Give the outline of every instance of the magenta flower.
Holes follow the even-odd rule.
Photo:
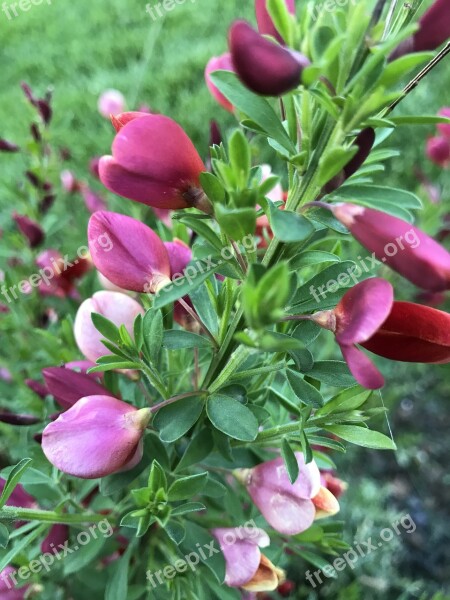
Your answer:
[[[17,583],[17,576],[18,568],[15,568],[11,565],[9,565],[0,572],[0,596],[1,600],[24,600],[26,596],[27,591],[30,587],[29,585],[19,588],[16,587],[15,580]]]
[[[148,115],[150,113],[138,111],[126,111],[128,112],[123,112],[119,114],[110,116],[112,124],[117,133],[128,123],[133,120],[139,118],[143,117]]]
[[[124,112],[126,103],[123,94],[117,90],[113,89],[109,89],[104,91],[99,98],[98,103],[98,108],[99,112],[103,117],[108,118],[112,115],[116,115]]]
[[[75,339],[80,350],[87,359],[94,362],[101,356],[109,353],[101,341],[103,338],[102,334],[95,328],[91,317],[92,313],[97,313],[102,315],[111,321],[117,326],[124,325],[129,333],[133,336],[133,326],[135,318],[139,314],[144,314],[143,308],[132,298],[126,295],[116,292],[104,291],[100,291],[95,293],[92,297],[84,301],[79,308],[75,318],[74,329],[74,333]]]
[[[88,240],[92,259],[96,267],[109,281],[123,289],[142,293],[147,292],[153,293],[170,281],[170,270],[169,257],[162,241],[149,227],[130,217],[116,213],[100,211],[95,213],[90,219],[88,226]],[[108,252],[98,246],[98,240],[106,235],[110,241]]]
[[[99,167],[100,157],[96,157],[98,156],[92,158],[89,162],[89,170],[92,175],[97,179],[99,179]]]
[[[175,238],[172,242],[163,242],[168,254],[170,267],[170,274],[171,278],[182,275],[187,266],[192,259],[192,251],[190,247],[179,239]]]
[[[230,101],[219,91],[212,81],[210,75],[214,72],[220,70],[224,70],[232,72],[235,70],[232,62],[231,53],[226,53],[218,57],[212,57],[207,64],[205,70],[205,80],[208,88],[211,94],[221,106],[230,112],[234,112],[234,107]]]
[[[310,64],[307,58],[299,53],[280,46],[270,41],[257,32],[246,21],[237,21],[232,26],[229,33],[229,46],[234,67],[241,81],[251,90],[258,94],[268,96],[280,96],[298,87],[300,83],[302,71]]]
[[[49,367],[42,370],[44,378],[48,391],[54,398],[64,409],[68,409],[76,403],[80,398],[93,395],[109,396],[114,397],[112,393],[96,382],[91,376],[71,370],[70,368],[60,367]]]
[[[314,314],[312,318],[316,323],[334,332],[344,358],[347,363],[352,374],[361,385],[369,389],[380,389],[384,384],[384,378],[371,360],[356,346],[369,340],[383,324],[388,317],[393,305],[394,299],[393,289],[390,283],[380,278],[372,278],[359,283],[348,291],[334,310],[324,311]]]
[[[407,279],[419,287],[429,291],[443,291],[450,288],[450,255],[447,250],[419,229],[409,223],[398,218],[377,210],[347,203],[325,206],[333,212],[335,217],[349,229],[354,238],[358,240],[365,248],[374,253],[377,258]]]
[[[242,469],[235,472],[236,476],[246,487],[253,501],[268,523],[277,531],[286,535],[296,535],[308,529],[316,517],[315,499],[319,494],[323,495],[321,488],[320,471],[314,461],[306,464],[302,453],[297,452],[296,456],[299,467],[299,476],[293,485],[290,481],[284,463],[281,457],[259,465],[252,469]],[[339,509],[337,500],[329,514],[336,513]],[[321,509],[325,504],[321,500]]]
[[[226,562],[225,584],[231,587],[237,587],[254,592],[275,590],[284,579],[284,572],[276,567],[262,554],[260,549],[270,545],[270,539],[266,532],[254,527],[242,527],[238,530],[233,528],[217,528],[210,531],[218,541]]]
[[[137,456],[142,456],[141,438],[151,416],[150,407],[139,410],[132,406],[109,396],[95,396],[83,397],[74,405],[46,427],[43,432],[42,447],[45,455],[52,464],[65,473],[85,479],[94,479],[112,474],[130,465],[130,461],[136,464]]]
[[[102,211],[107,210],[107,205],[105,201],[98,193],[93,190],[86,184],[80,184],[79,188],[87,209],[90,213],[94,213],[97,211]]]
[[[437,137],[432,137],[427,140],[426,153],[428,158],[432,161],[438,165],[443,168],[450,166],[450,139],[440,136],[435,136]]]
[[[59,549],[69,538],[69,526],[62,524],[54,524],[50,529],[47,535],[41,544],[41,553],[53,553],[54,549]]]
[[[181,127],[167,116],[146,114],[140,118],[135,118],[124,125],[117,134],[112,145],[112,156],[104,156],[100,161],[99,168],[100,178],[105,187],[117,194],[156,208],[177,209],[193,207],[210,212],[210,205],[200,185],[199,177],[206,169],[192,142]]]
[[[269,35],[275,38],[281,45],[285,42],[278,32],[267,9],[267,0],[255,0],[255,10],[258,27],[259,32],[264,35]],[[295,15],[295,0],[285,0],[285,3],[289,11],[293,15]]]
[[[21,233],[27,240],[30,247],[33,248],[41,244],[44,239],[44,233],[42,229],[39,224],[34,221],[26,216],[17,214],[15,211],[12,216],[17,225],[17,226]]]

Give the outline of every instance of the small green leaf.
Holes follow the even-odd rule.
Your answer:
[[[320,159],[319,166],[318,185],[323,186],[329,182],[344,169],[345,166],[350,162],[357,152],[358,148],[354,146],[347,149],[341,148],[336,148],[327,153]]]
[[[287,378],[292,389],[295,394],[300,401],[309,406],[316,408],[323,406],[323,398],[319,391],[313,386],[305,381],[301,376],[301,375],[290,369],[287,369],[286,374],[287,374]]]
[[[178,506],[172,509],[171,516],[175,517],[176,516],[180,516],[192,512],[196,512],[206,510],[206,508],[203,504],[196,502],[191,502]]]
[[[362,390],[361,386],[356,386],[348,390],[344,391],[328,401],[325,405],[316,412],[315,417],[321,417],[333,413],[349,411],[355,410],[364,404],[368,400],[372,393],[372,390]]]
[[[316,361],[312,370],[307,374],[311,377],[325,384],[336,387],[350,387],[355,385],[355,380],[353,376],[350,372],[346,363],[341,361],[326,360],[328,361]]]
[[[310,221],[303,216],[290,211],[283,211],[275,207],[272,202],[266,200],[261,202],[266,211],[270,221],[273,232],[276,238],[285,243],[293,243],[303,241],[309,237],[315,232],[314,227]]]
[[[240,129],[236,129],[231,136],[228,144],[229,160],[238,181],[240,189],[244,189],[247,185],[249,175],[251,167],[251,154],[249,145],[246,137]]]
[[[205,172],[200,174],[200,183],[203,190],[213,204],[220,204],[224,203],[225,199],[225,191],[221,183],[217,177],[211,173]]]
[[[162,311],[151,309],[146,312],[143,321],[143,335],[145,347],[149,358],[152,363],[157,364],[163,340],[163,320],[161,312]]]
[[[212,265],[203,261],[198,261],[191,267],[188,266],[183,277],[177,278],[158,292],[154,298],[153,308],[162,308],[184,296],[189,295],[189,293],[198,287],[213,273],[218,269],[220,263],[227,262],[222,259],[217,259],[216,263],[213,256]]]
[[[11,470],[8,476],[2,492],[0,498],[0,510],[6,504],[14,490],[16,486],[19,482],[22,476],[28,467],[31,466],[32,460],[31,458],[24,458]]]
[[[9,531],[7,527],[4,524],[0,523],[0,547],[4,549],[7,547],[9,540]]]
[[[128,580],[129,564],[134,548],[132,544],[130,545],[122,557],[113,563],[112,574],[108,577],[105,595],[105,600],[122,600],[128,597]]]
[[[120,333],[118,327],[113,323],[102,315],[97,313],[91,313],[91,318],[93,323],[96,328],[104,337],[112,342],[116,345],[120,343]]]
[[[210,430],[205,428],[200,431],[190,442],[176,468],[177,471],[182,470],[205,459],[212,451],[214,447],[213,439]]]
[[[289,443],[287,439],[283,439],[281,449],[282,456],[286,467],[289,478],[292,484],[294,484],[298,477],[299,473],[299,467],[297,459],[294,452]]]
[[[256,228],[256,212],[254,208],[244,208],[226,207],[222,205],[217,205],[215,208],[215,216],[223,232],[229,236],[233,240],[238,241],[244,239],[246,235],[253,234]]]
[[[325,428],[338,437],[346,441],[363,447],[375,449],[396,450],[397,448],[392,439],[379,432],[368,429],[364,427],[349,425],[336,425]]]
[[[201,492],[205,485],[208,478],[208,472],[202,473],[182,478],[175,481],[170,487],[168,493],[170,502],[184,500],[193,497]]]
[[[211,342],[208,338],[183,330],[168,330],[164,332],[163,341],[163,346],[169,350],[178,350],[188,348],[211,348]]]
[[[230,437],[243,441],[253,441],[256,437],[258,433],[258,421],[249,409],[233,398],[220,394],[214,394],[208,399],[207,406],[207,413],[210,420],[217,429]]]
[[[198,420],[203,410],[204,402],[202,396],[195,396],[180,400],[160,409],[154,418],[153,423],[155,427],[159,430],[161,440],[165,442],[171,443],[185,435]]]

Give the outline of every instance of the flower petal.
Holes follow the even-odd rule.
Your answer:
[[[379,389],[384,386],[385,380],[377,368],[365,354],[360,349],[353,345],[340,345],[343,356],[352,374],[359,384],[368,389]]]

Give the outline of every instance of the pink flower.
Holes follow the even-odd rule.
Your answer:
[[[58,550],[61,546],[65,544],[69,538],[69,526],[62,524],[54,524],[50,529],[46,537],[41,544],[41,553],[53,553],[54,548]]]
[[[43,231],[39,224],[34,221],[26,216],[17,214],[15,211],[12,216],[17,225],[17,226],[21,233],[27,240],[30,247],[33,248],[41,244],[45,236]]]
[[[13,582],[17,581],[17,574],[18,570],[11,565],[9,565],[0,572],[0,596],[1,600],[24,600],[26,596],[27,590],[31,587],[28,585],[20,588],[16,588],[16,584]]]
[[[64,190],[69,193],[73,193],[79,191],[79,183],[73,173],[69,170],[63,170],[60,175],[61,184]]]
[[[93,395],[109,396],[114,397],[112,393],[96,382],[91,376],[71,370],[70,368],[60,367],[49,367],[42,370],[47,389],[54,398],[64,409],[68,409],[76,403],[80,398]]]
[[[111,115],[111,122],[113,126],[117,133],[128,123],[134,120],[149,115],[145,112],[135,111],[128,111],[115,115]]]
[[[207,64],[205,70],[205,78],[208,89],[212,95],[222,107],[230,112],[234,112],[234,107],[212,82],[210,75],[214,72],[220,70],[224,70],[234,72],[234,69],[230,52],[217,57],[212,57]]]
[[[67,411],[63,413],[53,422],[48,425],[43,432],[42,447],[45,455],[52,464],[65,473],[85,479],[93,479],[109,475],[129,466],[130,461],[136,464],[137,456],[142,456],[141,438],[151,416],[150,408],[138,409],[126,403],[108,396],[95,396],[83,397]]]
[[[347,292],[334,310],[320,312],[313,315],[312,319],[320,325],[334,332],[344,358],[347,363],[352,374],[361,385],[369,389],[380,389],[384,384],[384,378],[371,360],[356,346],[369,340],[382,325],[389,315],[394,301],[393,289],[390,283],[380,278],[372,278],[359,283]]]
[[[94,213],[97,211],[107,210],[107,205],[105,201],[99,194],[94,191],[86,184],[81,184],[80,187],[81,194],[84,200],[86,207],[90,213]]]
[[[143,308],[133,299],[126,295],[116,292],[104,291],[100,291],[95,293],[92,297],[84,301],[79,308],[75,317],[74,332],[75,339],[80,350],[87,359],[94,362],[101,356],[109,353],[101,341],[103,338],[102,334],[95,328],[91,317],[92,313],[96,313],[100,314],[111,321],[117,326],[124,325],[129,333],[133,336],[133,326],[135,318],[139,314],[144,314]]]
[[[170,266],[167,251],[159,237],[149,227],[130,217],[116,213],[99,211],[93,214],[88,225],[88,236],[89,246],[93,261],[98,270],[112,283],[126,290],[140,292],[154,293],[161,287],[170,281]],[[106,234],[111,242],[108,252],[98,248],[97,241]]]
[[[262,554],[260,549],[270,545],[270,539],[266,532],[253,526],[236,529],[232,528],[217,528],[210,531],[218,541],[225,558],[226,566],[225,585],[241,588],[254,592],[275,590],[284,579],[284,572],[276,567]]]
[[[444,168],[450,166],[450,140],[445,137],[437,136],[436,137],[432,137],[427,140],[427,144],[426,151],[428,158],[439,166]]]
[[[99,167],[100,179],[107,189],[119,195],[157,208],[178,209],[193,207],[210,212],[210,205],[200,185],[199,177],[206,169],[194,146],[182,128],[174,121],[163,115],[145,115],[126,123],[116,135],[112,148],[112,156],[104,156],[100,161]]]
[[[290,481],[282,457],[258,465],[252,469],[242,469],[235,472],[236,476],[246,487],[253,501],[268,523],[277,531],[286,535],[295,535],[307,530],[312,524],[316,517],[316,497],[320,506],[320,510],[327,510],[329,514],[335,514],[340,509],[337,501],[321,489],[320,473],[315,461],[306,464],[302,453],[295,452],[299,468],[299,476],[293,485]]]
[[[110,89],[103,92],[99,98],[98,103],[98,108],[99,112],[103,117],[108,118],[112,115],[116,115],[124,112],[126,103],[123,94],[117,90],[113,89]]]
[[[280,44],[284,44],[284,40],[278,32],[267,9],[267,0],[255,0],[255,9],[259,32],[264,35],[269,35],[277,39]],[[295,15],[295,0],[285,0],[285,3],[289,12],[293,15]]]
[[[333,213],[335,217],[349,229],[354,238],[358,240],[365,248],[374,253],[377,258],[417,286],[430,291],[443,291],[450,288],[450,255],[447,250],[419,229],[400,219],[380,211],[347,203],[342,204],[326,205]]]
[[[310,64],[307,58],[299,53],[280,46],[270,41],[257,32],[246,21],[237,21],[232,26],[229,33],[229,46],[234,67],[240,79],[249,89],[258,94],[266,96],[280,96],[300,86],[301,75],[305,67]]]

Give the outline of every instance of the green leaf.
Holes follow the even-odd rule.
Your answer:
[[[307,375],[325,384],[336,387],[350,387],[355,385],[355,380],[353,376],[350,372],[346,363],[342,361],[325,360],[327,361],[316,361],[312,370]]]
[[[306,347],[312,344],[318,337],[323,330],[321,327],[312,321],[308,320],[304,320],[306,321],[301,321],[292,334],[293,337],[301,341]]]
[[[429,52],[408,54],[388,63],[378,84],[384,87],[390,87],[400,82],[402,78],[415,68],[433,58],[435,53]]]
[[[353,202],[379,210],[382,210],[379,203],[387,204],[391,204],[411,209],[418,209],[422,208],[422,201],[413,193],[408,191],[390,187],[360,184],[342,186],[337,192],[331,194],[331,198],[338,201]]]
[[[346,441],[366,448],[390,450],[396,450],[397,448],[393,440],[382,433],[358,426],[350,425],[335,425],[324,428],[338,437]]]
[[[14,490],[16,486],[19,482],[22,476],[28,467],[31,466],[32,460],[31,458],[24,458],[12,469],[8,476],[2,492],[0,496],[0,510],[6,504]]]
[[[319,162],[318,186],[323,186],[329,182],[342,171],[345,166],[349,163],[358,151],[357,147],[353,146],[347,149],[343,148],[336,148],[323,155]]]
[[[299,473],[299,467],[297,459],[294,452],[289,444],[288,440],[284,439],[282,441],[281,452],[287,471],[289,478],[291,483],[294,484],[298,477]]]
[[[337,572],[333,569],[329,569],[330,563],[324,558],[312,552],[304,550],[297,550],[296,553],[308,562],[322,570],[327,568],[327,573],[331,573],[329,576],[333,578],[337,578]]]
[[[296,154],[296,149],[281,123],[279,118],[267,100],[253,93],[242,84],[234,73],[227,71],[218,71],[211,74],[211,78],[213,82],[229,101],[236,107],[245,114],[260,127],[271,137],[292,154]]]
[[[250,410],[233,398],[220,394],[214,394],[208,399],[207,406],[207,413],[210,420],[217,429],[232,438],[244,441],[253,441],[256,437],[258,433],[258,421]]]
[[[214,447],[213,438],[209,429],[204,428],[191,440],[176,468],[177,471],[183,470],[192,465],[200,462],[206,458],[212,451]]]
[[[284,211],[277,209],[271,201],[263,200],[262,205],[266,212],[271,224],[271,227],[276,238],[285,243],[291,243],[303,241],[310,237],[314,232],[314,227],[310,221],[301,215],[290,211]]]
[[[211,476],[210,476],[202,493],[202,495],[214,498],[219,498],[225,495],[228,489],[222,484]],[[229,438],[224,438],[227,439]]]
[[[293,28],[293,18],[289,11],[285,0],[267,0],[267,9],[276,29],[282,37],[287,43],[289,45],[292,38]]]
[[[290,268],[294,271],[302,268],[319,264],[330,263],[336,263],[340,262],[340,258],[330,252],[313,250],[314,251],[308,251],[302,252],[298,254],[291,259],[289,261]]]
[[[224,203],[225,199],[225,190],[222,185],[219,179],[213,174],[208,172],[200,173],[200,183],[203,190],[213,204],[220,204]]]
[[[151,309],[146,312],[146,313],[143,319],[143,334],[144,342],[147,352],[149,358],[152,363],[157,364],[163,340],[163,320],[161,312],[162,311]]]
[[[186,532],[184,527],[178,522],[172,520],[165,524],[164,529],[172,541],[178,545],[182,543],[185,538]],[[173,515],[174,510],[171,514]]]
[[[309,406],[316,408],[323,406],[324,401],[319,391],[313,386],[304,380],[301,375],[287,368],[286,372],[289,383],[294,393],[300,401]]]
[[[198,420],[203,410],[204,402],[202,396],[195,396],[180,400],[160,409],[155,416],[153,422],[154,426],[159,430],[161,440],[165,442],[171,443],[185,435]]]
[[[218,269],[219,262],[215,263],[211,266],[210,264],[203,261],[198,261],[192,266],[187,268],[185,272],[185,276],[178,278],[171,283],[161,289],[155,296],[153,306],[155,308],[161,308],[187,295],[198,287],[213,273]],[[222,259],[217,259],[223,262],[227,262]],[[189,269],[189,274],[186,273]]]
[[[111,570],[112,574],[108,577],[105,595],[105,600],[124,600],[128,595],[128,576],[130,559],[134,548],[132,544],[130,545],[122,557],[118,560],[114,562]]]
[[[7,547],[9,540],[9,531],[7,527],[2,523],[0,523],[0,547],[4,549]]]
[[[354,386],[356,387],[344,391],[328,401],[325,405],[316,412],[315,417],[319,417],[338,412],[352,411],[360,407],[368,400],[372,393],[372,390],[362,390],[361,386]]]
[[[189,348],[211,348],[211,342],[208,338],[183,330],[168,330],[164,332],[162,345],[169,350],[177,350]]]
[[[184,500],[193,497],[201,492],[205,485],[208,478],[208,472],[204,472],[202,473],[182,478],[175,481],[170,487],[168,493],[170,502]]]
[[[215,215],[220,226],[224,233],[228,235],[233,240],[238,241],[243,239],[247,234],[253,234],[256,228],[256,212],[254,208],[244,208],[226,207],[222,205],[217,205],[215,208]]]
[[[220,252],[223,247],[223,245],[220,239],[217,235],[202,218],[198,218],[198,215],[184,213],[176,220],[178,220],[197,233],[216,249]],[[201,179],[203,175],[213,175],[205,172],[200,175]]]
[[[102,315],[97,313],[91,313],[91,318],[94,325],[99,332],[107,339],[111,341],[115,344],[120,344],[120,333],[118,327],[113,323]]]
[[[399,126],[404,125],[434,125],[442,123],[450,124],[450,119],[434,115],[409,115],[411,116],[406,116],[390,117],[390,120],[394,123]]]
[[[155,458],[152,462],[148,479],[148,485],[147,489],[149,494],[157,494],[161,490],[167,490],[167,478],[164,470],[157,460]]]
[[[7,553],[3,555],[0,559],[0,572],[4,570],[4,568],[14,561],[15,557],[19,555],[29,546],[30,546],[35,539],[42,537],[49,527],[49,523],[47,523],[37,527],[27,535],[22,536]]]
[[[96,533],[97,537],[91,536],[89,542],[85,545],[77,546],[79,545],[73,546],[74,552],[65,557],[63,565],[63,570],[65,576],[78,572],[86,566],[92,564],[102,549],[105,543],[107,538],[97,532]]]
[[[251,154],[249,144],[246,137],[240,129],[236,129],[231,136],[228,144],[229,160],[237,179],[239,183],[239,188],[243,189],[246,187],[251,167]]]
[[[197,544],[204,549],[211,548],[219,549],[218,543],[208,530],[190,521],[185,521],[186,529],[186,536],[180,547],[184,555],[190,555],[196,547]],[[216,577],[219,584],[223,584],[225,576],[225,561],[222,552],[215,552],[211,557],[209,551],[197,554],[200,560]]]
[[[136,348],[140,351],[142,347],[144,339],[143,338],[143,318],[141,314],[138,314],[134,322],[133,329],[134,337]]]
[[[203,504],[196,502],[191,502],[178,506],[172,509],[171,516],[175,517],[176,516],[180,516],[192,512],[196,512],[206,510],[206,508]]]

